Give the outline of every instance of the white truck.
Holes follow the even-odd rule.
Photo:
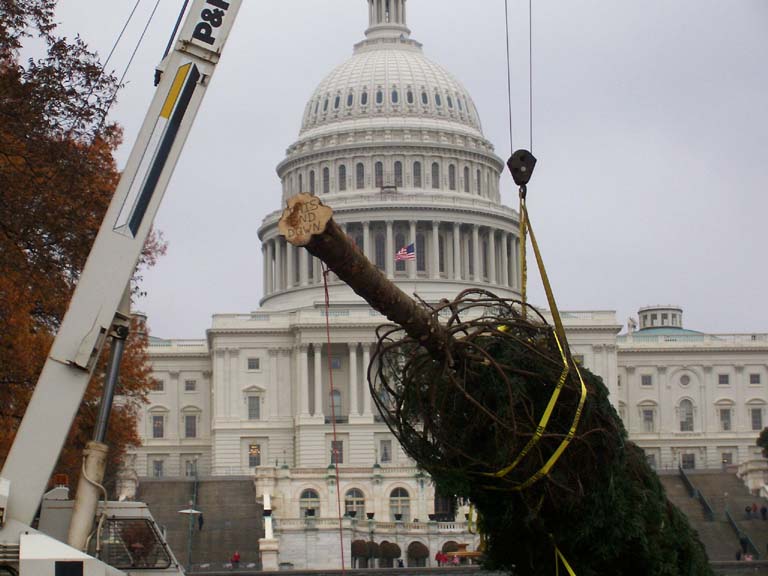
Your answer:
[[[160,65],[159,85],[42,371],[8,457],[0,473],[0,576],[95,576],[183,574],[183,570],[171,553],[145,504],[129,502],[108,502],[102,486],[107,450],[104,439],[130,313],[127,288],[168,183],[243,0],[193,0],[174,48]],[[110,363],[96,432],[86,451],[75,503],[67,499],[67,489],[57,488],[43,496],[104,344],[111,340]],[[43,501],[38,528],[31,526]]]

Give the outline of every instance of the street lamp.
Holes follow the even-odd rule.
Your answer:
[[[202,512],[193,508],[192,506],[193,502],[190,502],[190,507],[186,509],[178,511],[179,514],[183,514],[188,515],[189,519],[188,542],[188,546],[187,569],[190,570],[191,568],[192,556],[192,538],[194,518],[202,514]]]

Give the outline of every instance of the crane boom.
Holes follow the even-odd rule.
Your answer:
[[[163,75],[77,285],[7,459],[0,474],[0,518],[0,544],[18,540],[18,534],[8,534],[4,523],[29,526],[32,522],[76,414],[124,293],[128,285],[168,183],[243,0],[194,0],[175,48],[162,64]]]

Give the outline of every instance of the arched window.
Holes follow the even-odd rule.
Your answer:
[[[417,271],[422,272],[426,271],[425,246],[425,235],[422,233],[417,233],[416,238],[416,244],[415,248],[416,252],[416,261]]]
[[[311,170],[309,174],[309,180],[310,194],[315,194],[315,171]]]
[[[422,188],[423,184],[422,177],[422,167],[421,162],[417,161],[413,163],[413,172],[414,188]]]
[[[363,92],[361,95],[361,105],[363,106],[367,106],[368,102],[368,96],[367,91],[363,91]]]
[[[346,178],[347,178],[346,171],[346,165],[340,165],[338,169],[338,187],[339,191],[344,191],[347,189],[347,185]]]
[[[457,94],[457,104],[460,111],[463,111],[463,107],[461,99],[461,96]]]
[[[453,109],[453,101],[450,95],[447,96],[447,101],[448,107],[449,109]]]
[[[395,236],[395,250],[399,250],[406,246],[405,234],[401,233],[397,233]],[[399,272],[404,272],[406,269],[406,261],[402,260],[397,260],[395,264],[395,270]]]
[[[412,91],[410,90],[408,90],[407,95],[407,103],[412,105],[414,102],[414,95]]]
[[[437,107],[441,107],[442,105],[442,99],[440,94],[439,93],[435,93],[435,102]]]
[[[375,162],[375,185],[377,188],[381,188],[384,186],[384,182],[383,163],[381,162]]]
[[[395,181],[395,187],[403,187],[403,166],[401,161],[396,161],[394,165]]]
[[[327,195],[330,191],[330,171],[328,167],[323,167],[323,193]]]
[[[376,93],[376,104],[381,105],[383,102],[383,91],[379,89]]]
[[[456,169],[455,165],[451,164],[450,166],[449,164],[449,189],[452,190],[456,190]]]
[[[476,179],[477,193],[478,195],[482,195],[482,181],[481,172],[478,168],[476,175]]]
[[[432,167],[432,189],[439,189],[441,176],[440,173],[440,167],[437,162],[433,162]]]
[[[326,97],[324,101],[323,108],[323,112],[327,112],[329,103],[329,99]]]
[[[306,489],[301,492],[299,501],[300,517],[314,516],[318,515],[320,504],[319,494],[314,489]]]
[[[347,97],[347,104],[346,102],[347,107],[352,107],[352,106],[354,102],[354,94],[351,92],[350,92]]]
[[[401,520],[405,522],[410,522],[410,500],[409,493],[403,488],[395,488],[390,495],[390,521]]]
[[[694,412],[693,403],[687,399],[683,399],[679,405],[680,431],[683,432],[692,432],[694,429]]]
[[[470,193],[470,185],[471,187],[470,178],[470,170],[467,166],[464,169],[464,192],[466,193]]]
[[[423,105],[428,105],[429,101],[428,95],[426,91],[423,91],[421,97]]]
[[[319,111],[320,101],[319,99],[318,99],[315,104],[314,113],[316,116]]]
[[[339,109],[341,101],[341,98],[338,94],[335,98],[334,103],[334,109],[337,110]]]
[[[365,168],[363,163],[358,163],[356,166],[356,189],[363,189],[365,185]]]
[[[365,513],[365,498],[363,492],[359,489],[353,488],[348,490],[345,496],[345,514],[352,517],[363,518]]]
[[[386,239],[384,234],[378,233],[375,238],[375,264],[380,270],[384,270],[386,265],[385,252],[386,254]]]
[[[399,94],[397,90],[398,89],[393,89],[391,95],[392,103],[394,104],[398,104],[399,102]]]
[[[303,175],[301,174],[298,175],[298,180],[299,192],[304,192],[303,179]]]

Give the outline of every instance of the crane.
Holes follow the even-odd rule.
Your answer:
[[[129,282],[163,196],[243,0],[193,0],[174,48],[159,65],[159,84],[50,351],[8,457],[0,473],[0,574],[31,576],[116,576],[134,573],[137,568],[142,575],[183,574],[143,503],[100,502],[107,449],[104,438],[130,313],[128,291]],[[36,530],[31,526],[98,359],[106,342],[111,341],[110,365],[94,440],[87,445],[75,506],[54,489]]]

